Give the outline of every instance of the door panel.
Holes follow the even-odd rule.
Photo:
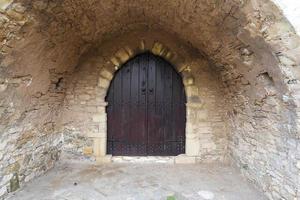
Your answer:
[[[159,155],[163,156],[172,155],[177,155],[185,152],[185,121],[186,110],[185,105],[186,99],[183,84],[180,76],[169,63],[160,58],[149,53],[146,53],[135,57],[128,62],[117,72],[110,86],[106,99],[108,103],[107,109],[108,121],[108,137],[107,150],[108,154],[117,155],[139,156],[144,155]]]

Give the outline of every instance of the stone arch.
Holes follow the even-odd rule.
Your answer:
[[[181,145],[186,142],[186,106],[189,105],[185,94],[188,86],[187,81],[185,85],[183,79],[187,73],[184,73],[185,69],[181,73],[168,61],[161,55],[166,54],[170,58],[171,53],[164,50],[162,50],[163,53],[156,52],[156,56],[153,52],[159,46],[166,46],[156,41],[153,45],[152,51],[145,49],[142,53],[138,53],[124,62],[116,71],[113,75],[113,78],[110,82],[109,86],[106,90],[105,100],[108,105],[106,114],[108,130],[107,131],[107,142],[106,146],[110,146],[106,149],[112,153],[107,152],[107,154],[113,154],[113,141],[110,141],[109,136],[122,136],[108,127],[118,126],[123,119],[122,117],[117,125],[113,119],[108,116],[112,116],[117,117],[123,113],[120,110],[119,114],[113,114],[115,109],[114,106],[118,107],[118,103],[115,104],[116,100],[115,95],[119,95],[120,99],[124,94],[124,92],[120,93],[120,90],[114,89],[113,84],[124,80],[125,76],[130,70],[130,85],[127,91],[125,88],[125,93],[132,91],[135,95],[139,96],[138,98],[132,97],[130,94],[129,104],[134,106],[143,102],[139,100],[145,95],[152,99],[147,93],[143,95],[139,92],[142,86],[140,84],[140,78],[144,77],[142,70],[145,70],[149,64],[155,62],[154,69],[159,70],[158,73],[152,73],[146,69],[145,74],[149,78],[143,79],[147,86],[150,83],[152,89],[154,86],[155,95],[154,99],[151,103],[163,103],[164,107],[174,102],[178,107],[182,114],[181,118],[178,114],[176,114],[180,120],[171,117],[175,116],[169,113],[176,113],[176,109],[170,108],[167,112],[156,110],[162,106],[156,107],[149,111],[154,114],[151,116],[155,118],[159,117],[160,121],[166,121],[169,117],[176,121],[171,122],[175,128],[168,125],[167,132],[163,134],[160,132],[162,138],[166,138],[159,141],[155,141],[173,148],[168,150],[161,149],[162,146],[156,146],[156,142],[150,145],[146,145],[149,150],[140,149],[136,152],[127,152],[126,147],[121,152],[117,150],[116,154],[127,154],[127,153],[135,155],[141,153],[145,155],[154,154],[166,155],[170,156],[176,154],[185,154],[185,145]],[[149,133],[143,128],[137,125],[137,120],[141,124],[147,123],[151,118],[148,114],[146,120],[140,120],[141,115],[135,115],[130,108],[130,115],[124,118],[127,118],[135,119],[130,121],[129,126],[139,127],[139,131],[143,131],[143,133],[139,132],[135,132],[135,137],[139,137],[140,134],[148,134],[149,139],[144,137],[139,140],[141,145],[142,142],[151,142],[151,135],[155,139],[154,132]],[[157,132],[165,126],[156,120],[153,125],[147,127],[154,128]],[[166,70],[167,74],[172,73],[172,79],[171,83],[166,80],[160,80],[161,75],[167,79],[167,78],[161,70]],[[182,96],[182,98],[176,97],[170,100],[169,97],[165,96],[168,91],[173,91],[177,94]],[[176,150],[174,145],[170,146],[169,143],[163,141],[168,139],[176,138],[173,144],[176,144]],[[149,62],[145,65],[137,64],[140,72],[137,72],[136,63],[138,61]],[[134,111],[144,112],[144,116],[146,114],[146,110],[148,106],[146,106]],[[160,88],[165,87],[165,84],[171,84],[171,88],[160,90]],[[132,139],[137,144],[133,137],[126,137],[122,138],[130,142]],[[127,122],[125,119],[119,128],[126,126]],[[193,99],[193,103],[200,102],[197,96],[197,99]],[[171,134],[175,137],[167,137],[162,135],[169,135]],[[104,69],[102,69],[99,75],[102,75]],[[113,91],[118,93],[110,95]],[[125,131],[125,134],[132,134],[129,132]],[[129,84],[125,79],[124,84]],[[167,105],[163,102],[168,101]],[[157,96],[159,99],[157,102],[156,98]],[[147,80],[152,77],[151,81]],[[191,79],[191,75],[187,78]],[[147,103],[145,105],[153,105]],[[168,131],[172,128],[172,132]],[[179,129],[182,131],[174,131]],[[129,149],[132,145],[128,145]],[[187,144],[190,148],[190,143]],[[153,81],[157,83],[152,84]],[[128,144],[124,142],[123,145]],[[128,70],[124,69],[122,68],[127,68]],[[136,85],[132,85],[133,82]],[[180,91],[180,94],[176,93]],[[190,97],[189,101],[191,101]],[[160,149],[160,151],[156,150]]]
[[[117,38],[130,32],[168,32],[178,36],[176,42],[193,48],[188,54],[207,58],[202,65],[210,65],[220,77],[219,82],[226,95],[222,96],[227,105],[225,114],[226,124],[224,131],[230,133],[230,137],[222,140],[229,147],[217,149],[226,153],[248,178],[264,189],[270,198],[276,199],[281,198],[292,199],[300,193],[298,176],[299,166],[299,113],[300,97],[299,92],[300,58],[299,53],[300,39],[286,17],[275,4],[275,0],[221,1],[167,1],[163,0],[147,1],[141,5],[139,1],[121,1],[117,5],[111,1],[100,1],[72,0],[52,1],[5,0],[0,3],[1,14],[0,23],[0,63],[1,125],[3,132],[1,139],[4,145],[0,145],[4,150],[2,158],[5,163],[12,161],[14,171],[21,176],[20,182],[25,182],[44,172],[31,159],[33,149],[40,149],[34,155],[39,162],[48,163],[44,169],[51,169],[61,149],[62,135],[67,136],[66,131],[61,131],[61,112],[69,107],[63,101],[73,101],[77,96],[66,90],[67,80],[72,78],[85,53],[97,46],[101,48],[100,62],[96,57],[92,64],[100,70],[106,65],[116,67],[123,57],[124,49],[128,54],[127,44],[132,51],[139,46],[150,49],[154,43],[146,38],[133,38],[140,44],[131,46],[134,42],[124,40],[118,45],[107,47],[104,42]],[[177,57],[175,65],[184,66],[185,73],[194,75],[202,64],[188,60],[188,56],[180,51],[175,51],[185,59]],[[96,85],[97,92],[102,93],[100,85],[107,84],[104,77],[110,73],[102,72],[101,80]],[[174,51],[174,47],[169,43],[167,38],[155,40]],[[11,177],[12,172],[5,164],[0,171]],[[104,107],[99,94],[100,101],[91,102],[100,110]],[[34,142],[32,148],[24,148],[28,139]],[[190,86],[191,95],[203,91]],[[91,135],[101,133],[102,127],[93,128],[99,131],[87,133]],[[203,147],[215,145],[208,139]],[[212,131],[203,124],[201,131]],[[102,120],[101,116],[94,115],[94,120]],[[72,127],[67,130],[75,135],[75,131]],[[90,96],[82,96],[82,102],[86,104],[85,99]],[[219,116],[214,116],[215,121],[221,121]],[[111,48],[114,52],[105,52]],[[2,191],[9,182],[5,182]],[[215,150],[211,154],[219,154]],[[50,152],[46,156],[42,152]],[[275,160],[281,160],[282,165]],[[116,11],[122,14],[115,15]],[[192,73],[188,73],[190,67]]]
[[[80,126],[79,128],[73,129],[72,133],[66,135],[76,141],[75,133],[82,133],[77,137],[83,137],[90,142],[80,143],[78,147],[69,151],[82,152],[89,155],[93,153],[99,162],[107,162],[112,158],[105,156],[106,132],[106,122],[105,109],[106,103],[104,99],[111,80],[116,70],[129,59],[137,54],[147,51],[162,57],[171,63],[182,75],[187,97],[187,112],[186,141],[188,144],[186,150],[187,154],[174,158],[178,162],[211,162],[216,160],[221,161],[227,160],[226,149],[226,144],[227,130],[224,129],[225,125],[224,116],[225,112],[223,102],[218,102],[217,97],[223,93],[217,83],[219,79],[216,73],[211,67],[211,63],[207,61],[202,53],[194,49],[191,45],[187,45],[175,36],[169,33],[165,33],[161,31],[159,33],[148,31],[140,31],[138,32],[128,33],[113,40],[108,41],[102,44],[101,50],[94,49],[83,58],[76,69],[79,77],[83,77],[86,72],[91,71],[88,79],[98,79],[91,85],[95,84],[94,94],[95,98],[90,97],[91,88],[87,86],[88,93],[78,94],[71,86],[71,91],[68,91],[65,99],[66,113],[62,115],[61,120],[63,124],[69,124],[68,126],[64,126],[67,130],[62,130],[62,132],[68,132],[69,125],[74,128]],[[76,123],[69,121],[65,119],[72,119],[79,114],[70,110],[80,110],[80,114],[87,111],[83,108],[76,107],[75,103],[80,104],[95,104],[97,112],[90,113]],[[88,80],[73,79],[75,88],[79,82],[87,82]],[[95,127],[90,129],[82,129],[81,127]],[[76,73],[70,79],[77,77]]]
[[[162,42],[155,40],[154,41],[143,39],[138,44],[140,45],[127,45],[118,49],[110,58],[106,65],[100,69],[100,76],[98,80],[98,86],[104,90],[106,94],[108,92],[109,86],[116,72],[122,65],[135,56],[146,52],[150,52],[153,54],[163,58],[174,66],[176,71],[182,76],[187,98],[186,109],[188,113],[197,108],[203,107],[203,102],[199,99],[198,94],[199,88],[195,84],[194,76],[190,66],[185,64],[183,56],[178,52],[169,48],[169,47]],[[101,106],[102,108],[98,114],[94,115],[93,120],[102,124],[101,132],[94,134],[90,134],[89,137],[93,138],[93,148],[94,155],[99,162],[108,162],[110,158],[106,153],[107,131],[106,123],[107,117],[104,111],[107,104],[104,99],[106,95],[104,95]],[[197,148],[195,146],[196,138],[194,137],[190,128],[192,125],[192,115],[188,115],[186,123],[186,154],[188,157],[185,162],[196,162],[196,156],[198,156]],[[148,46],[144,45],[148,42]],[[184,162],[180,160],[179,162]]]

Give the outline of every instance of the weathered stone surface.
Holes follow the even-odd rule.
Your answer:
[[[198,192],[198,195],[202,198],[206,200],[211,200],[215,198],[215,196],[213,192],[204,190],[202,190]]]
[[[180,156],[176,156],[175,159],[175,163],[178,164],[195,164],[196,162],[196,158],[195,156],[179,155]]]
[[[89,155],[90,157],[93,153],[93,147],[84,147],[83,152],[84,155]]]
[[[229,157],[243,172],[246,177],[263,189],[270,199],[297,199],[299,195],[299,162],[300,158],[299,131],[299,49],[300,41],[293,28],[272,1],[234,1],[172,1],[158,0],[141,2],[136,0],[131,2],[121,1],[116,4],[111,1],[71,0],[53,1],[13,1],[2,0],[0,4],[0,170],[0,196],[5,196],[10,187],[10,182],[6,178],[17,172],[21,184],[43,173],[54,165],[61,150],[73,153],[84,153],[84,148],[93,146],[93,140],[87,137],[88,133],[97,133],[105,131],[104,118],[105,96],[113,73],[127,60],[138,53],[148,50],[167,59],[186,77],[194,77],[185,81],[188,99],[187,106],[187,133],[192,136],[186,141],[193,146],[186,153],[197,155],[197,159],[203,161],[207,160],[222,161]],[[99,148],[104,148],[106,142],[102,140]],[[276,0],[281,6],[283,0]]]
[[[110,155],[106,155],[102,156],[97,156],[96,159],[96,163],[99,164],[105,164],[113,162],[112,161],[112,156]]]
[[[20,187],[18,174],[14,174],[12,178],[10,180],[10,192],[12,192],[16,191]]]
[[[115,163],[138,163],[142,164],[151,163],[149,164],[157,163],[174,164],[175,157],[174,159],[174,157],[162,156],[164,157],[156,156],[141,156],[143,157],[136,156],[132,157],[128,156],[113,156],[111,159],[112,162]]]
[[[1,0],[0,3],[0,7],[3,11],[4,10],[14,1],[12,0]]]
[[[99,165],[81,160],[74,161],[61,162],[52,170],[47,173],[47,176],[41,177],[28,184],[27,187],[12,195],[8,200],[30,200],[33,198],[40,199],[55,200],[62,199],[67,200],[92,199],[103,200],[107,199],[142,200],[147,200],[151,199],[160,200],[168,200],[172,195],[177,200],[204,200],[197,194],[201,191],[211,191],[215,196],[214,200],[231,200],[235,199],[252,200],[266,200],[261,191],[254,189],[252,185],[243,178],[240,173],[228,166],[211,165],[196,165],[192,164],[184,165],[162,164],[158,163],[152,164],[128,163],[117,163],[107,164],[99,163]],[[58,188],[56,184],[53,188],[53,183],[60,183]]]

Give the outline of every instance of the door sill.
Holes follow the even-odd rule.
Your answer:
[[[116,163],[155,163],[176,164],[192,164],[196,163],[196,157],[194,156],[188,156],[184,154],[180,154],[182,155],[174,156],[112,156],[111,158],[111,162]]]

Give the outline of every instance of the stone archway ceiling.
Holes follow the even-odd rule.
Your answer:
[[[149,1],[134,0],[129,2],[125,0],[120,1],[72,0],[49,1],[43,0],[31,1],[27,0],[5,1],[14,3],[1,5],[6,11],[0,21],[4,24],[2,31],[1,51],[6,59],[1,63],[0,92],[11,86],[20,85],[19,93],[27,98],[14,98],[15,105],[26,105],[34,95],[47,93],[49,85],[57,79],[52,77],[69,76],[69,72],[77,65],[82,54],[95,46],[101,48],[101,43],[127,34],[127,32],[158,31],[174,34],[184,43],[196,49],[203,54],[212,62],[212,67],[221,75],[222,81],[228,91],[229,99],[242,98],[245,103],[252,103],[263,100],[266,95],[275,95],[292,105],[297,104],[298,98],[296,92],[300,73],[296,67],[300,64],[299,53],[300,41],[293,28],[270,0],[259,1],[253,0],[244,1],[238,0],[231,0],[165,1],[161,0]],[[7,90],[12,95],[5,95],[13,98],[13,90]],[[7,97],[4,101],[8,105],[11,100]],[[27,90],[23,90],[29,83],[31,87]],[[9,54],[10,49],[13,53]]]
[[[294,67],[299,65],[299,38],[292,27],[274,4],[269,0],[260,1],[252,0],[245,1],[237,0],[227,1],[223,0],[167,1],[160,0],[154,1],[125,1],[112,1],[80,0],[76,1],[68,0],[52,1],[6,0],[1,9],[7,9],[7,16],[3,17],[4,27],[3,35],[9,35],[2,42],[2,52],[6,53],[11,49],[19,51],[24,55],[19,48],[13,48],[13,41],[20,33],[24,35],[23,49],[32,49],[39,52],[30,55],[49,55],[49,60],[60,63],[61,70],[69,68],[77,62],[81,54],[94,46],[101,46],[102,41],[109,40],[129,32],[137,32],[141,30],[155,31],[160,30],[174,34],[187,44],[202,52],[214,63],[215,69],[220,72],[224,83],[237,91],[244,85],[250,85],[253,91],[257,82],[257,78],[260,74],[267,73],[274,82],[280,94],[287,94],[288,89],[297,82],[299,73]],[[68,51],[68,56],[59,56]],[[36,26],[35,32],[29,27]]]
[[[256,77],[261,73],[268,72],[280,90],[285,91],[284,83],[296,79],[289,70],[280,69],[280,57],[283,51],[296,48],[299,44],[298,39],[290,26],[272,2],[267,0],[261,1],[247,0],[249,1],[235,0],[227,1],[223,0],[173,1],[165,1],[161,0],[153,1],[110,1],[82,0],[74,1],[70,0],[42,1],[22,1],[27,9],[36,14],[35,20],[40,20],[41,31],[46,33],[56,42],[71,39],[62,35],[71,30],[72,34],[77,35],[86,43],[91,44],[100,43],[104,40],[108,40],[130,31],[137,31],[137,24],[141,28],[150,30],[154,28],[177,34],[182,39],[205,54],[215,63],[227,81],[236,81],[242,79],[244,83],[249,82],[255,85]],[[284,57],[281,62],[290,62]],[[283,65],[292,63],[282,63]],[[290,42],[291,38],[295,40]]]

